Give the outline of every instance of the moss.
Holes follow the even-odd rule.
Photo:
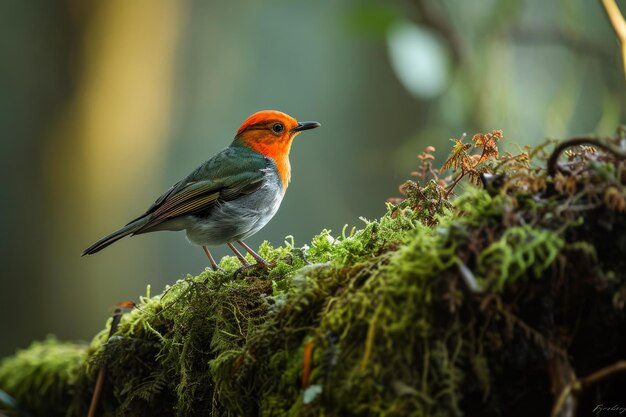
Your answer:
[[[249,270],[233,278],[239,262],[232,256],[220,260],[224,272],[207,271],[174,283],[159,295],[142,297],[137,307],[123,317],[116,334],[107,341],[109,322],[87,348],[50,339],[8,358],[0,366],[0,386],[33,415],[85,415],[97,373],[105,366],[107,376],[100,407],[106,416],[310,416],[446,416],[548,413],[553,402],[549,389],[554,377],[546,363],[556,358],[571,358],[582,375],[617,360],[626,349],[626,334],[614,330],[625,326],[626,268],[619,250],[621,231],[626,230],[626,215],[602,203],[581,211],[597,198],[599,181],[615,181],[615,176],[606,180],[605,169],[595,175],[593,166],[573,184],[578,196],[555,190],[557,183],[545,187],[541,171],[528,171],[521,178],[519,165],[506,171],[513,179],[501,187],[469,188],[451,203],[437,181],[405,184],[406,199],[388,207],[385,215],[376,220],[364,220],[361,229],[345,229],[336,235],[325,229],[304,247],[295,247],[293,239],[276,248],[265,242],[258,250],[273,266],[268,270]],[[607,384],[598,386],[594,401],[618,399],[618,390]]]
[[[27,405],[28,410],[36,415],[57,416],[64,416],[72,397],[76,394],[75,387],[87,356],[87,346],[82,344],[62,342],[51,336],[44,340],[33,342],[28,348],[18,351],[14,356],[6,358],[0,363],[0,387],[7,392],[20,404]]]

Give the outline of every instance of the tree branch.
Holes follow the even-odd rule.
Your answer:
[[[622,47],[622,56],[624,69],[626,78],[626,22],[615,1],[616,0],[601,0],[602,4],[611,24],[616,32],[616,35]]]

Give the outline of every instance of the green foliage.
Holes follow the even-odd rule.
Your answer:
[[[55,416],[63,416],[67,410],[67,405],[72,397],[76,393],[75,386],[86,359],[86,345],[59,341],[53,337],[49,337],[43,341],[33,342],[28,348],[18,351],[14,356],[6,358],[0,363],[0,386],[21,404],[27,405],[29,411],[38,415]]]
[[[604,206],[581,212],[588,191],[574,198],[566,191],[545,190],[545,179],[521,162],[513,179],[487,190],[471,188],[451,203],[446,197],[446,189],[435,178],[422,185],[410,181],[402,187],[406,198],[388,206],[387,213],[378,220],[365,220],[362,229],[345,229],[335,237],[326,229],[301,249],[292,240],[277,248],[266,242],[258,249],[273,267],[232,275],[239,266],[235,257],[221,259],[222,272],[209,271],[177,282],[158,295],[142,297],[137,307],[122,318],[116,334],[107,341],[108,329],[103,329],[87,347],[48,340],[34,345],[0,364],[0,387],[34,415],[85,415],[97,373],[105,367],[107,376],[100,407],[105,416],[311,416],[316,415],[387,416],[444,416],[547,413],[550,374],[545,365],[547,358],[577,358],[575,363],[587,372],[599,362],[615,361],[615,352],[626,348],[626,335],[610,330],[625,326],[626,269],[621,255],[605,242],[618,242],[626,224],[623,213]],[[577,333],[598,342],[591,348],[576,341]],[[590,178],[592,174],[574,178],[573,190]],[[600,398],[610,400],[613,391],[601,391]]]
[[[564,245],[564,240],[554,232],[540,229],[534,229],[528,226],[518,226],[506,230],[500,239],[483,250],[478,259],[478,271],[489,285],[493,285],[495,289],[501,290],[507,282],[512,282],[521,277],[528,276],[539,278],[545,270],[549,268]]]

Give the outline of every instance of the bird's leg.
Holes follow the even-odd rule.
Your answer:
[[[236,277],[239,273],[251,268],[267,268],[270,264],[266,261],[241,240],[235,241],[240,245],[255,259],[256,263],[252,265],[248,264],[243,266],[236,271],[235,270],[234,276]],[[232,246],[231,249],[235,250]]]
[[[227,243],[227,245],[235,254],[244,267],[246,267],[250,266],[250,264],[245,258],[231,243]]]
[[[239,240],[235,241],[244,248],[247,252],[251,254],[252,257],[256,260],[257,264],[260,264],[266,266],[270,264],[254,251],[246,244],[243,241]]]
[[[214,259],[210,252],[206,246],[202,246],[203,249],[211,264],[212,269],[215,271],[221,270],[220,269],[220,268]]]

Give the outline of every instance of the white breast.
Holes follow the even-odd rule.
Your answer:
[[[201,218],[192,215],[187,217],[185,227],[188,239],[193,243],[200,245],[213,246],[232,242],[238,240],[243,240],[253,235],[266,225],[276,213],[281,204],[284,193],[276,168],[272,166],[264,170],[265,176],[262,187],[251,194],[243,196],[232,201],[218,203],[207,217]]]

